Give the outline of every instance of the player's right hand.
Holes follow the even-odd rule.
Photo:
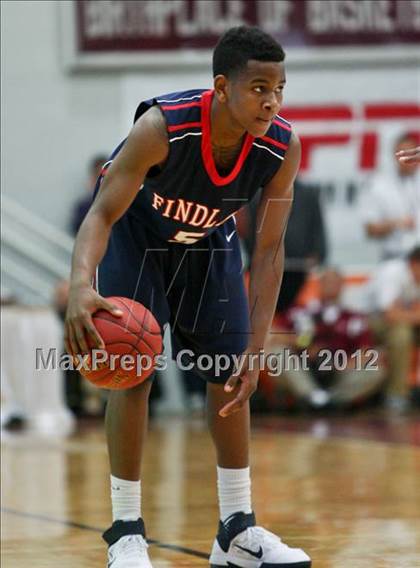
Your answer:
[[[104,349],[104,343],[93,323],[92,314],[100,309],[104,309],[110,312],[113,316],[122,317],[122,311],[103,298],[89,285],[73,286],[70,288],[68,304],[65,320],[64,335],[64,339],[66,351],[74,357],[79,354],[87,353],[93,349]]]

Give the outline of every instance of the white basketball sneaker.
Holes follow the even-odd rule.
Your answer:
[[[147,550],[148,546],[145,535],[145,528],[142,518],[135,521],[115,521],[111,527],[103,534],[103,538],[109,544],[108,553],[108,568],[153,568],[149,558]]]
[[[224,523],[219,522],[219,530],[210,557],[210,568],[311,568],[311,559],[303,550],[296,548],[291,548],[284,544],[279,537],[261,527],[256,527],[255,514],[236,513],[228,518]]]

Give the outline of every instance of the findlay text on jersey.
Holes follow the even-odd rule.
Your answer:
[[[190,200],[187,201],[181,198],[173,199],[166,198],[153,191],[153,196],[152,207],[161,213],[163,217],[169,218],[196,227],[200,227],[207,229],[222,225],[228,219],[234,214],[231,214],[221,219],[219,214],[221,209],[208,207],[202,204],[197,203]]]

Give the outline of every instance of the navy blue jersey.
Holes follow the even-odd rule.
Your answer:
[[[160,96],[140,103],[135,114],[135,121],[153,105],[158,105],[166,120],[169,144],[169,154],[161,170],[155,167],[148,172],[141,189],[129,209],[129,213],[139,218],[155,233],[165,240],[171,242],[192,243],[208,235],[227,220],[253,197],[260,187],[265,186],[277,172],[284,158],[291,136],[291,125],[281,117],[276,117],[265,136],[256,138],[246,133],[241,151],[229,175],[223,176],[218,173],[213,159],[210,134],[210,109],[214,91],[198,89]]]
[[[213,159],[210,136],[210,110],[213,91],[195,90],[166,95],[142,102],[137,109],[135,121],[153,105],[159,105],[166,121],[169,144],[168,157],[162,167],[153,166],[147,174],[144,183],[128,210],[113,226],[105,255],[98,268],[96,282],[99,293],[105,296],[122,296],[135,299],[152,311],[161,327],[167,322],[171,324],[173,356],[187,349],[196,354],[242,354],[249,342],[250,326],[247,296],[243,280],[239,239],[235,229],[233,214],[250,200],[259,189],[271,180],[281,165],[291,137],[291,126],[279,116],[274,120],[265,136],[255,138],[246,133],[237,161],[228,175],[219,175]],[[217,377],[212,368],[201,375],[210,382],[224,382],[232,371],[231,366]],[[111,161],[123,146],[124,140],[111,156]]]

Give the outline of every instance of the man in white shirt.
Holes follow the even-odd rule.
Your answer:
[[[409,378],[411,359],[415,348],[420,349],[420,246],[416,246],[408,255],[406,259],[397,259],[386,262],[380,267],[371,284],[372,303],[377,315],[373,322],[373,326],[379,337],[387,347],[388,373],[389,386],[388,390],[390,406],[405,406],[409,389]]]
[[[304,306],[294,306],[290,308],[277,319],[275,331],[270,337],[270,343],[266,350],[279,354],[284,350],[286,364],[280,378],[281,384],[286,386],[298,400],[298,404],[317,409],[328,407],[349,407],[354,403],[366,399],[381,387],[384,380],[384,372],[381,355],[376,356],[374,342],[367,315],[346,307],[343,302],[345,283],[343,274],[336,269],[328,268],[320,276],[319,300],[312,301]],[[302,356],[301,364],[294,367],[289,352]]]
[[[397,160],[394,176],[378,176],[374,181],[368,193],[362,203],[363,207],[362,215],[367,235],[371,238],[376,239],[380,247],[380,256],[381,260],[404,257],[415,245],[420,244],[420,171],[416,162],[412,160]],[[416,141],[412,134],[404,134],[396,141],[395,150],[397,156],[412,148]]]

